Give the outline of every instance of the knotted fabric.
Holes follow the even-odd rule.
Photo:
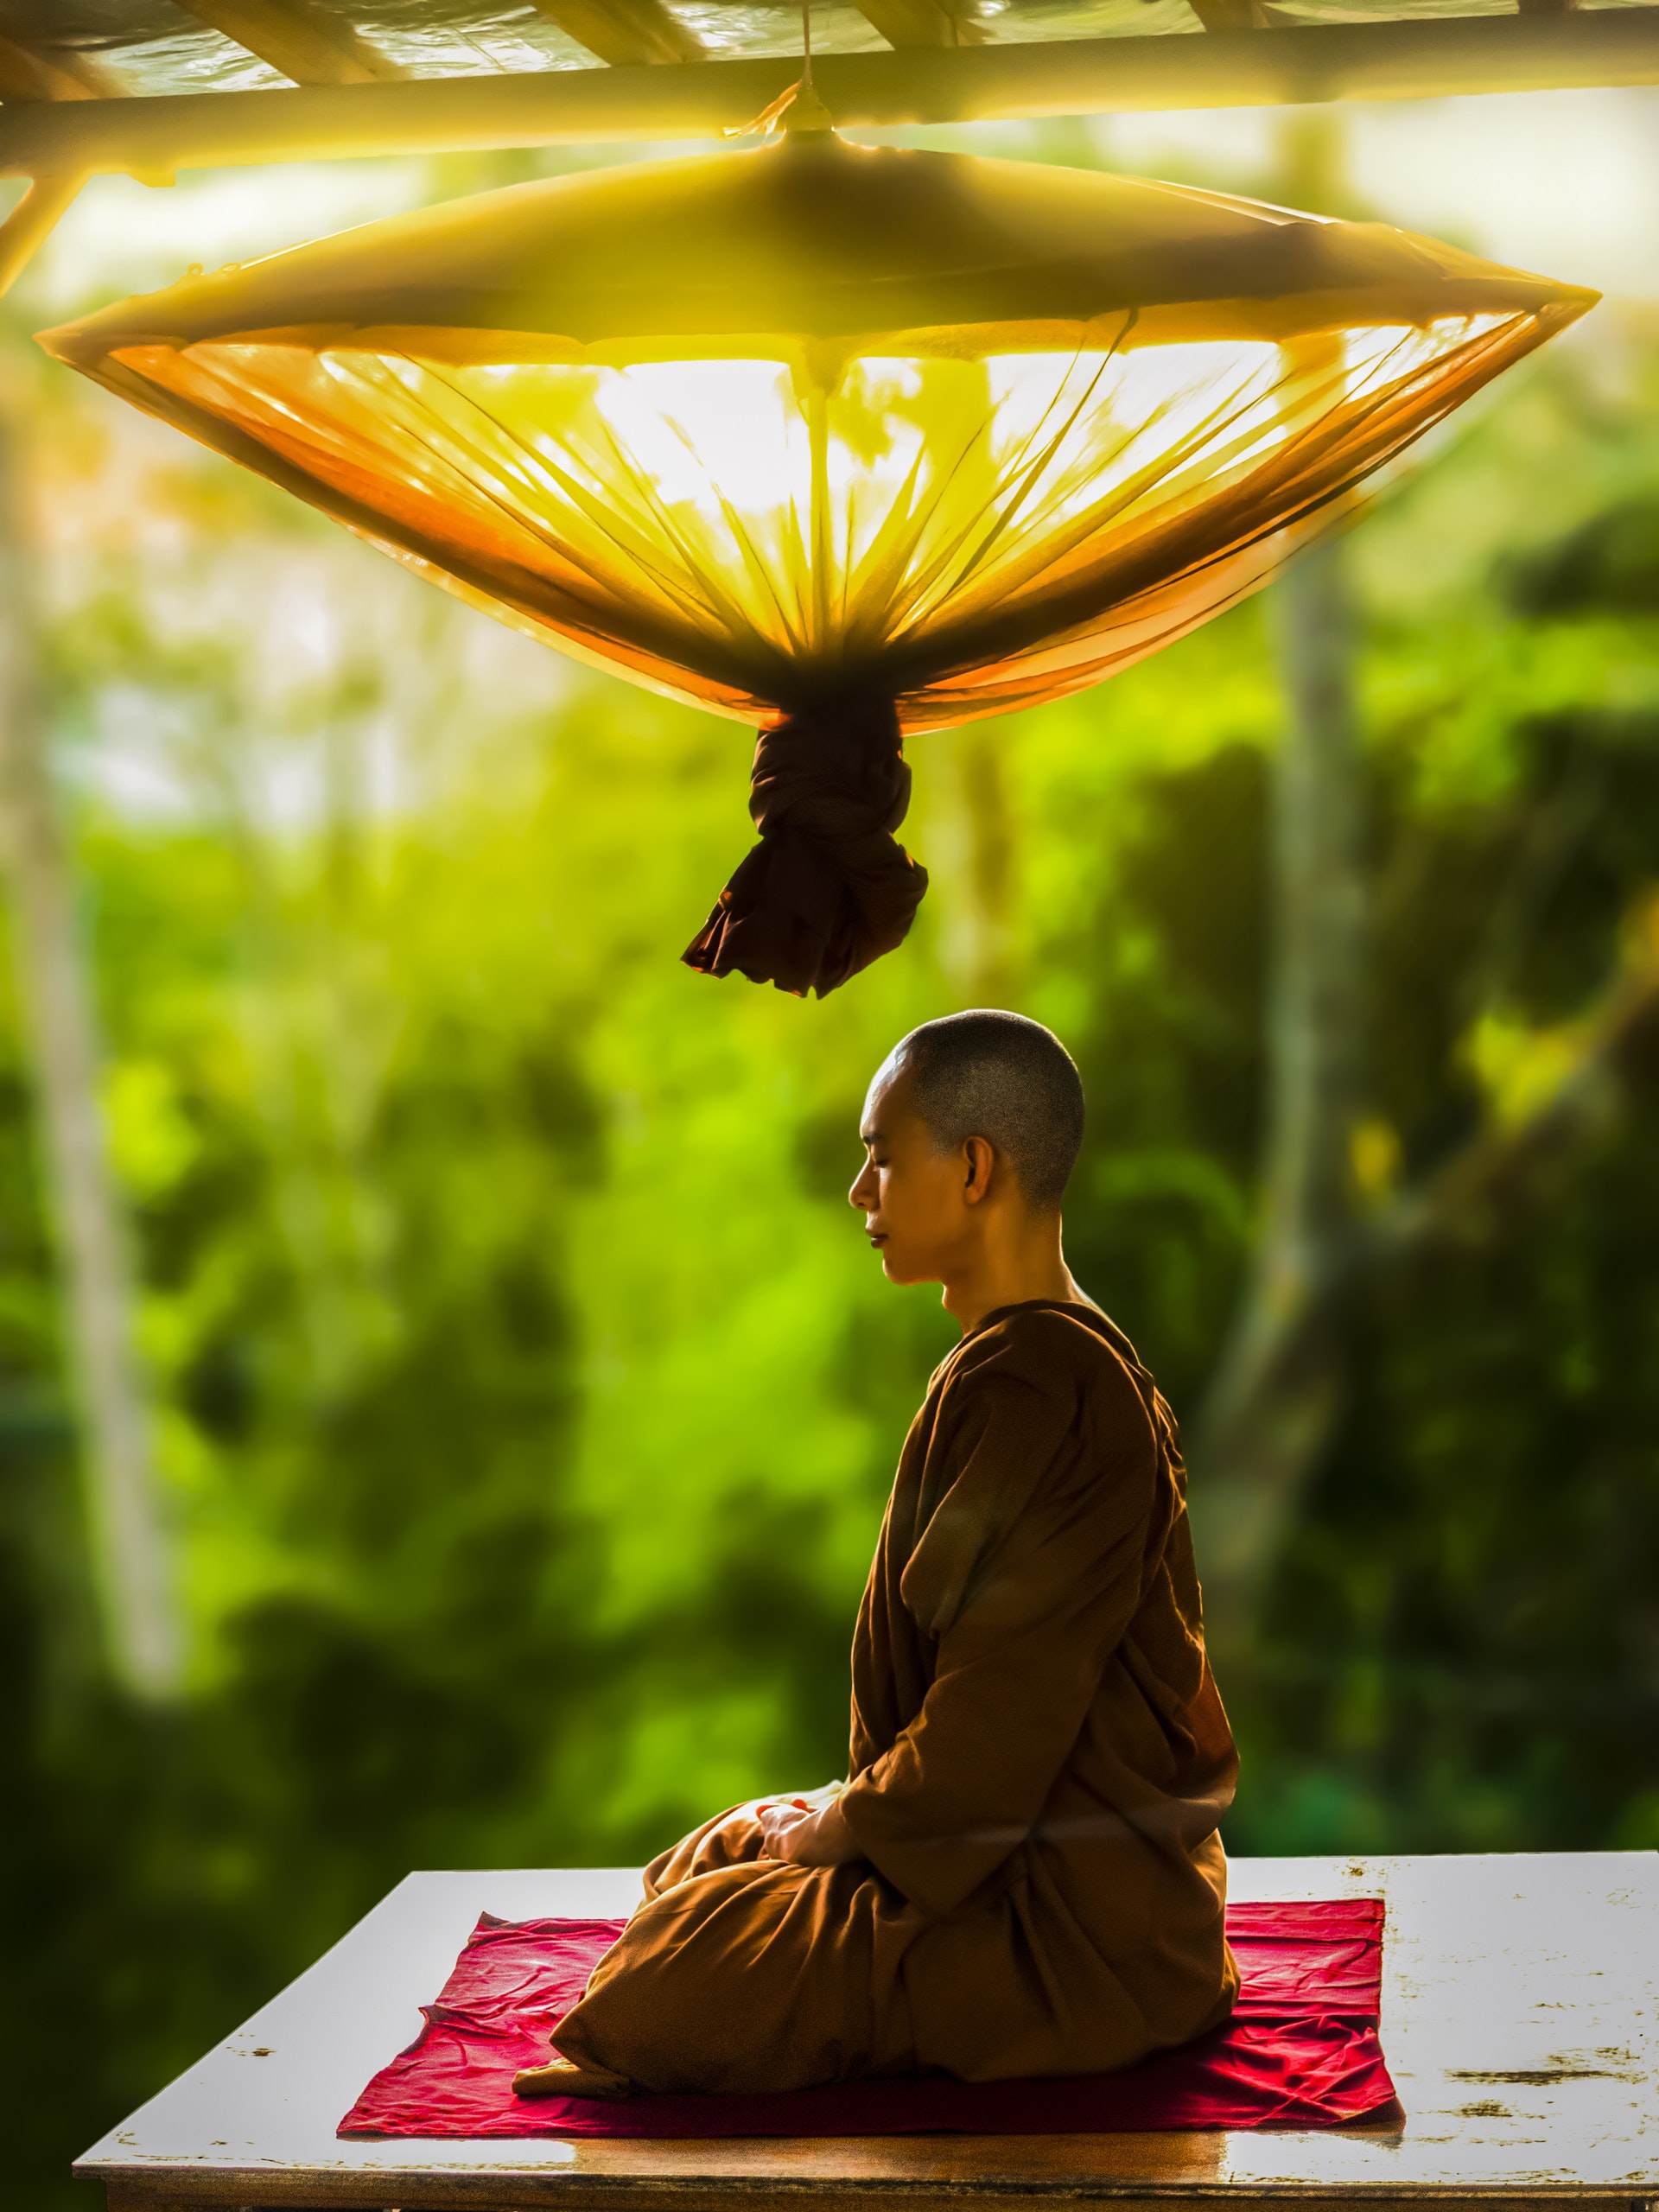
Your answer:
[[[692,968],[717,977],[736,971],[802,996],[813,988],[821,998],[904,940],[926,887],[927,874],[893,837],[907,811],[912,780],[892,702],[884,701],[797,713],[760,735],[753,762],[749,810],[761,838],[729,879],[703,929],[682,957]]]

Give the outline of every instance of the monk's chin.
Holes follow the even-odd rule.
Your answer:
[[[896,1257],[885,1248],[881,1255],[883,1272],[887,1281],[899,1287],[909,1287],[941,1280],[938,1269],[916,1262]]]

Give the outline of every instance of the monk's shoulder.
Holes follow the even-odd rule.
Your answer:
[[[960,1399],[1006,1383],[1103,1412],[1115,1408],[1129,1416],[1144,1415],[1143,1400],[1132,1370],[1122,1353],[1082,1313],[1057,1306],[1023,1306],[1007,1310],[968,1338],[946,1363],[952,1394]]]

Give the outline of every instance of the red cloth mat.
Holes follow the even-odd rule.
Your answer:
[[[1378,2037],[1383,1902],[1376,1897],[1333,1901],[1239,1904],[1227,1908],[1227,1931],[1243,1974],[1242,1993],[1230,2022],[1198,2042],[1105,2075],[972,2084],[937,2077],[845,2083],[793,2093],[746,2095],[643,2095],[620,2101],[567,2098],[518,2099],[511,2087],[515,2071],[548,2057],[550,2032],[582,1993],[593,1964],[626,1924],[619,1920],[545,1919],[515,1923],[482,1916],[416,2041],[373,2078],[337,2131],[342,2137],[841,2137],[948,2132],[1020,2134],[1333,2126],[1382,2113],[1395,2099]]]

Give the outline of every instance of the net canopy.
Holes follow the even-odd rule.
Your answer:
[[[1181,635],[1261,584],[1361,479],[1595,298],[1382,226],[1342,223],[1190,189],[1032,164],[848,144],[829,131],[800,131],[758,149],[524,185],[384,223],[116,306],[43,337],[56,356],[289,488],[465,598],[599,666],[764,728],[883,702],[904,733],[1030,705],[1096,683]]]

